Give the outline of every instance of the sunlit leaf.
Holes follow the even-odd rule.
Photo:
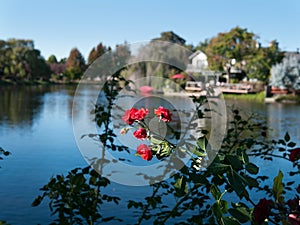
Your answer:
[[[219,200],[221,196],[221,192],[218,187],[214,184],[212,184],[210,188],[210,191],[215,199],[218,200]]]
[[[281,170],[279,170],[278,174],[274,179],[273,186],[272,190],[273,190],[275,200],[277,203],[281,203],[282,199],[281,197],[282,195],[282,191],[283,193],[284,187],[282,182],[283,176],[283,174]]]

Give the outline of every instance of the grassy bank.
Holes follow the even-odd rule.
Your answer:
[[[265,92],[258,92],[260,93],[250,94],[223,94],[224,98],[227,99],[233,99],[240,100],[251,101],[264,102],[265,96]]]
[[[300,102],[300,96],[298,95],[294,95],[288,94],[290,95],[282,95],[278,97],[277,97],[275,101],[277,102],[284,103],[295,103],[299,104]]]

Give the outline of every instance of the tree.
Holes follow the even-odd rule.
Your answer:
[[[28,71],[31,75],[33,79],[40,79],[47,80],[50,78],[51,72],[50,68],[46,63],[44,59],[40,54],[40,52],[41,51],[33,49],[35,50],[27,51],[25,55],[25,59],[27,63],[28,67]]]
[[[62,74],[65,73],[66,69],[66,61],[65,59],[61,59],[58,63],[58,61],[55,55],[51,55],[47,60],[47,64],[49,65],[51,72],[52,75],[55,75],[51,77],[53,78],[51,79],[60,79],[62,78]]]
[[[225,33],[220,33],[215,37],[211,39],[205,48],[205,43],[200,46],[208,56],[208,60],[210,69],[220,71],[224,71],[227,66],[229,65],[231,60],[234,59],[236,63],[235,65],[238,69],[242,69],[247,75],[250,78],[256,78],[262,81],[266,82],[269,78],[270,72],[271,67],[282,60],[282,54],[280,50],[276,41],[272,41],[269,47],[262,48],[257,40],[258,36],[244,28],[236,27]]]
[[[47,58],[47,63],[50,64],[54,63],[58,63],[57,59],[55,55],[50,55],[48,59]]]
[[[246,66],[247,76],[250,78],[256,78],[263,81],[267,82],[269,79],[272,66],[281,61],[283,57],[283,53],[280,50],[278,46],[278,42],[277,43],[274,39],[271,43],[269,47],[259,47],[255,53],[247,58],[247,62]]]
[[[95,60],[106,52],[107,52],[107,48],[105,46],[104,47],[102,43],[100,43],[96,46],[98,47],[93,48],[90,52],[88,58],[88,65],[89,65]]]
[[[85,61],[83,56],[77,48],[73,48],[71,51],[66,63],[66,71],[65,73],[69,80],[79,79],[82,76],[86,68]]]
[[[206,55],[207,53],[209,65],[211,69],[216,70],[222,71],[225,65],[230,62],[231,59],[235,59],[237,62],[241,62],[248,56],[254,53],[256,49],[257,42],[255,40],[256,36],[252,33],[247,31],[247,29],[243,29],[239,27],[235,27],[226,33],[220,33],[215,37],[211,39],[209,43],[205,49]]]
[[[168,32],[163,32],[161,33],[161,37],[152,39],[155,41],[158,40],[162,41],[166,41],[177,44],[182,45],[184,45],[186,41],[183,38],[176,34],[172,31],[166,31]]]
[[[40,51],[34,48],[34,44],[32,40],[10,39],[6,41],[0,41],[0,74],[2,78],[16,81],[46,79],[50,78],[50,70],[43,57],[41,56]]]

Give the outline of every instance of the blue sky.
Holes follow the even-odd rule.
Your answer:
[[[113,47],[125,41],[132,43],[149,40],[159,36],[162,31],[173,31],[185,39],[187,43],[196,45],[204,39],[214,37],[220,32],[226,32],[235,26],[239,26],[257,34],[261,43],[266,46],[271,40],[277,40],[281,49],[287,51],[294,51],[300,47],[300,0],[294,0],[197,0],[187,0],[183,1],[175,0],[166,1],[153,0],[149,1],[141,0],[72,0],[53,0],[49,1],[37,0],[0,0],[0,39],[17,38],[33,39],[36,47],[41,50],[42,55],[46,58],[53,53],[59,58],[67,57],[72,48],[77,47],[86,58],[90,50],[100,42]]]

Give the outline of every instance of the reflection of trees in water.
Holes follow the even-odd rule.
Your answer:
[[[32,125],[34,119],[38,117],[44,103],[44,98],[45,94],[63,90],[65,90],[66,95],[73,96],[75,87],[47,86],[2,86],[0,89],[0,124],[8,123],[13,125],[30,126]],[[68,110],[71,117],[72,107],[72,99],[71,97],[67,104],[67,112]]]
[[[10,86],[8,87],[1,87],[0,92],[0,122],[3,123],[7,122],[16,125],[31,125],[33,120],[33,119],[40,110],[41,106],[41,101],[40,96],[44,93],[43,89],[37,86],[31,87]]]

